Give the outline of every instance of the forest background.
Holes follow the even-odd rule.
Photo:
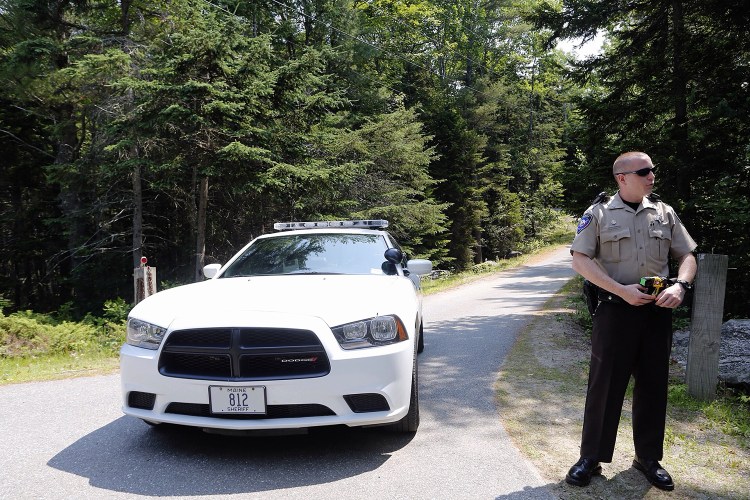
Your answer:
[[[388,218],[393,233],[412,256],[430,258],[442,269],[464,270],[485,260],[501,258],[568,216],[579,216],[600,191],[615,191],[610,168],[617,154],[633,149],[649,152],[657,168],[657,192],[679,212],[702,252],[728,254],[730,259],[725,317],[748,317],[750,263],[750,1],[732,0],[593,1],[483,0],[0,0],[0,307],[6,312],[29,310],[79,318],[116,298],[133,299],[132,271],[144,254],[157,269],[161,287],[199,280],[204,263],[222,262],[277,221],[362,218]],[[598,36],[606,40],[601,53],[579,60],[553,47],[561,40],[586,41]]]

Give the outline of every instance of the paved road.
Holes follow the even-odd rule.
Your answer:
[[[502,427],[492,388],[499,368],[521,327],[527,322],[532,314],[571,277],[568,250],[563,248],[542,261],[453,291],[425,297],[426,329],[426,351],[419,357],[422,425],[412,438],[366,429],[323,429],[304,436],[266,437],[233,437],[209,435],[193,429],[154,430],[135,418],[123,416],[119,409],[119,375],[93,377],[0,387],[0,499],[111,499],[145,497],[189,498],[318,499],[522,499],[551,498],[536,470],[515,449]]]

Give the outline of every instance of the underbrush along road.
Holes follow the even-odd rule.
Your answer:
[[[566,246],[522,267],[497,274],[458,288],[425,297],[425,352],[419,356],[420,395],[422,423],[416,435],[408,437],[375,429],[320,429],[306,435],[237,437],[211,435],[189,428],[152,428],[120,412],[119,375],[89,377],[0,387],[0,442],[4,443],[0,461],[0,498],[90,498],[185,497],[291,499],[436,499],[551,498],[536,470],[513,446],[501,425],[501,408],[496,407],[493,386],[502,363],[518,332],[552,295],[572,277],[569,252]]]

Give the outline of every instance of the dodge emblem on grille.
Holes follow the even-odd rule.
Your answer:
[[[279,358],[280,362],[285,363],[303,363],[307,362],[312,363],[316,362],[318,358],[316,357],[310,357],[306,358]]]

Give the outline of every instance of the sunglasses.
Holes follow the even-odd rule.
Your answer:
[[[649,173],[654,172],[655,172],[656,168],[657,167],[646,167],[637,170],[624,172],[619,172],[616,174],[624,174],[622,175],[631,174],[636,174],[641,177],[646,177]]]

